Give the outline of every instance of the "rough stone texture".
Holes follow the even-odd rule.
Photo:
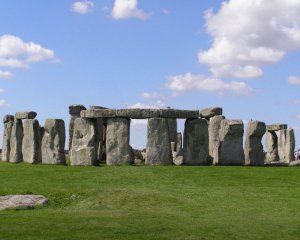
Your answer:
[[[265,166],[280,167],[288,167],[289,165],[289,164],[284,162],[280,162],[276,161],[278,162],[270,162],[265,164]]]
[[[146,157],[146,161],[145,163],[149,165],[165,165],[172,164],[173,162],[171,148],[170,139],[169,135],[168,120],[164,118],[151,118],[148,120],[147,133],[147,140]]]
[[[278,131],[278,148],[279,160],[283,162],[290,163],[290,162],[295,160],[294,152],[295,148],[295,138],[293,129],[289,129],[283,129]]]
[[[41,151],[42,153],[42,163],[47,164],[66,164],[64,151],[65,141],[65,125],[63,120],[59,119],[46,119],[44,129],[44,133],[42,137]]]
[[[176,151],[177,137],[177,120],[175,119],[168,119],[168,126],[169,130],[170,142],[173,142],[174,144],[174,151]]]
[[[207,108],[200,110],[199,115],[200,113],[200,117],[208,119],[215,116],[222,115],[223,109],[219,107],[210,107],[212,108]]]
[[[95,126],[95,122],[93,119],[77,118],[76,118],[74,122],[74,131],[71,150],[70,152],[71,160],[71,165],[96,165],[97,160],[96,155],[96,141],[95,137],[96,133]]]
[[[221,123],[224,118],[224,116],[219,115],[217,116],[211,117],[209,120],[209,126],[208,130],[209,138],[209,152],[210,162],[211,160],[213,164],[218,164],[217,162],[218,154],[218,150],[220,138],[219,135],[220,135]]]
[[[95,118],[96,124],[95,123],[96,129],[96,156],[98,161],[100,161],[102,160],[103,150],[104,149],[103,147],[105,144],[104,140],[106,139],[106,132],[104,135],[104,119],[102,118],[97,118],[96,120]]]
[[[177,134],[176,147],[176,152],[181,152],[182,150],[182,135],[179,131]]]
[[[92,105],[91,107],[90,105],[90,109],[108,109],[108,108],[101,106]]]
[[[130,142],[130,119],[126,118],[110,118],[107,120],[106,139],[106,165],[115,165],[132,164],[134,160],[134,156],[133,151],[129,144]]]
[[[10,145],[10,154],[9,161],[13,163],[17,163],[22,161],[23,160],[22,151],[23,130],[23,127],[22,120],[15,119],[13,125],[11,132]]]
[[[69,151],[71,151],[72,143],[74,128],[74,123],[76,118],[80,117],[80,113],[82,110],[86,110],[86,108],[82,105],[78,104],[74,104],[76,105],[70,105],[69,108],[69,113],[71,116],[70,122],[69,125]]]
[[[206,120],[204,119],[187,119],[185,123],[184,136],[184,142],[183,140],[184,145],[183,162],[186,165],[207,165],[208,163],[208,124]]]
[[[296,161],[289,162],[291,163],[288,165],[292,166],[296,166],[299,167],[300,165],[300,160],[296,160]]]
[[[245,165],[245,159],[243,147],[243,138],[244,128],[242,120],[227,120],[225,119],[221,121],[220,138],[219,146],[218,151],[218,156],[215,162],[221,165]]]
[[[42,206],[48,203],[48,199],[43,196],[39,195],[9,195],[5,196],[0,196],[0,210],[18,208],[34,208],[34,207],[39,205]]]
[[[263,166],[265,157],[264,155],[263,146],[261,142],[262,138],[266,131],[266,125],[264,122],[256,121],[250,121],[248,124],[246,133],[246,137],[244,150],[245,156],[245,163],[248,165],[259,166]]]
[[[13,122],[14,120],[14,116],[12,115],[4,115],[3,119],[3,123]]]
[[[32,111],[28,111],[30,112],[18,112],[15,114],[15,118],[18,119],[34,119],[37,115],[37,113]]]
[[[168,118],[198,118],[199,116],[199,111],[195,110],[189,110],[167,109],[88,109],[90,110],[82,111],[81,113],[81,117],[86,118],[107,118],[120,117],[136,119],[142,119],[159,117]]]
[[[275,131],[267,131],[266,134],[266,146],[267,150],[266,154],[265,163],[267,163],[279,161],[278,148],[278,139],[277,135]]]
[[[183,163],[183,155],[181,154],[175,154],[177,155],[173,156],[173,163],[178,166],[183,165],[184,161]]]
[[[266,128],[267,131],[278,131],[283,129],[287,129],[287,125],[285,124],[269,124],[271,125],[267,125]]]
[[[36,163],[40,162],[40,128],[38,120],[34,119],[25,119],[23,122],[23,131],[24,137],[23,135],[22,149],[23,161],[27,163]]]
[[[14,120],[14,116],[10,115],[5,115],[3,119],[4,124],[3,133],[2,151],[2,155],[1,160],[4,161],[9,161],[10,153],[10,143],[11,133],[13,125]]]

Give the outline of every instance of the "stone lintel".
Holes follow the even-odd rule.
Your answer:
[[[200,117],[205,118],[210,118],[215,116],[222,115],[223,109],[220,107],[209,107],[211,108],[206,108],[199,111]]]
[[[277,131],[287,129],[287,124],[269,124],[271,125],[267,125],[266,128],[267,131]]]
[[[15,118],[18,119],[34,119],[37,115],[37,113],[33,111],[29,111],[27,112],[18,112],[15,114]]]

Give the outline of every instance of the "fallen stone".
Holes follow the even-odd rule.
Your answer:
[[[37,115],[37,113],[32,111],[28,112],[18,112],[15,114],[15,118],[18,119],[34,119]]]
[[[127,165],[132,164],[134,160],[134,156],[133,151],[130,145],[129,146],[130,140],[130,119],[126,118],[109,118],[107,122],[106,139],[106,165]]]
[[[65,158],[64,148],[65,144],[65,125],[63,120],[59,119],[46,119],[44,129],[44,133],[42,137],[41,149],[42,155],[42,163],[45,164],[64,164],[66,163]]]
[[[265,163],[269,163],[279,161],[278,148],[278,139],[277,135],[275,131],[267,131],[266,134],[266,154]]]
[[[266,126],[264,122],[256,121],[250,121],[247,128],[246,135],[245,145],[244,149],[245,157],[245,161],[246,165],[259,166],[263,166],[264,164],[265,155],[264,153],[263,146],[261,142],[262,138],[266,131]]]
[[[242,120],[227,120],[225,119],[221,121],[220,138],[218,153],[218,157],[215,162],[221,165],[245,165],[245,159],[243,147],[243,138],[244,128]]]
[[[291,164],[288,165],[293,166],[298,166],[296,167],[300,166],[300,160],[296,160],[289,163]]]
[[[265,166],[280,167],[287,167],[290,165],[288,163],[282,162],[276,161],[278,162],[274,162],[266,163]]]
[[[215,116],[222,115],[223,109],[219,107],[210,107],[212,108],[207,108],[200,110],[200,117],[208,119]]]
[[[22,150],[23,132],[23,127],[22,120],[16,119],[15,118],[11,132],[10,143],[10,151],[9,162],[16,163],[23,161]]]
[[[76,118],[74,124],[74,131],[71,150],[70,153],[71,161],[71,165],[84,165],[86,166],[91,165],[96,165],[97,163],[96,152],[96,145],[95,134],[96,136],[95,127],[95,121],[92,119],[80,118]]]
[[[219,134],[220,136],[221,123],[224,118],[224,116],[219,115],[217,116],[211,117],[209,120],[208,134],[209,136],[209,153],[210,161],[214,164],[219,164],[217,163],[218,151],[219,144],[220,138]]]
[[[22,208],[26,208],[26,209],[30,208],[30,209],[35,207],[38,206],[42,206],[48,203],[48,199],[41,195],[8,195],[6,196],[0,196],[0,210],[9,209]]]
[[[269,131],[276,131],[284,129],[287,129],[287,124],[272,124],[270,125],[266,125],[266,130]]]
[[[10,153],[10,143],[11,133],[14,121],[14,116],[10,115],[5,115],[3,120],[4,124],[3,134],[2,149],[2,155],[1,160],[4,161],[9,161]]]
[[[188,165],[208,165],[208,125],[207,120],[203,119],[187,119],[185,123],[184,136],[183,145],[184,143],[183,164]]]
[[[148,120],[147,133],[147,142],[146,155],[146,159],[145,163],[149,165],[165,165],[172,164],[173,162],[169,133],[168,124],[168,120],[165,118],[151,118]]]

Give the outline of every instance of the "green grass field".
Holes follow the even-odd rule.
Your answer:
[[[155,167],[135,166],[113,167],[104,166],[100,167],[79,167],[35,165],[0,163],[0,195],[33,193],[43,195],[50,199],[49,205],[31,210],[5,210],[0,212],[0,240],[15,239],[73,239],[198,239],[300,239],[300,168],[242,167],[184,167],[170,166]]]

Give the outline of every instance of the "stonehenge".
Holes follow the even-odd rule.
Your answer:
[[[77,104],[69,106],[70,121],[69,126],[69,140],[68,144],[70,161],[66,161],[65,151],[66,133],[64,119],[46,119],[44,126],[40,126],[39,122],[36,118],[37,113],[32,111],[18,112],[14,115],[4,115],[3,120],[4,127],[3,132],[2,161],[14,163],[23,162],[33,164],[37,163],[48,164],[69,164],[73,166],[93,166],[101,164],[112,165],[127,165],[144,163],[148,165],[190,165],[194,166],[211,165],[289,166],[294,164],[295,158],[294,154],[295,144],[294,131],[285,124],[271,124],[267,125],[261,121],[249,121],[245,133],[245,142],[243,141],[244,133],[244,126],[243,121],[239,120],[226,119],[223,115],[223,109],[219,107],[213,107],[200,110],[182,110],[169,108],[165,109],[112,109],[99,106],[91,106],[87,109],[84,105]],[[130,125],[131,119],[147,119],[147,144],[145,150],[135,150],[130,145]],[[185,119],[183,134],[177,130],[177,119]],[[134,158],[137,151],[143,157],[136,162]],[[265,135],[266,141],[266,152],[261,140]]]

